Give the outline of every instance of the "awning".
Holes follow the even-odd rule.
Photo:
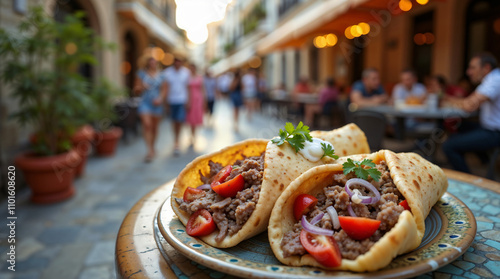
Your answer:
[[[132,13],[134,17],[140,24],[144,26],[153,33],[153,35],[165,43],[175,48],[183,45],[183,41],[181,37],[174,31],[172,27],[149,10],[140,3],[136,1],[132,1],[134,2],[117,3],[116,8],[118,12],[125,12]]]
[[[217,75],[225,72],[231,69],[239,67],[246,63],[253,57],[256,55],[255,46],[254,44],[244,47],[233,54],[221,60],[212,66],[210,67],[214,75]]]
[[[266,54],[275,50],[287,47],[299,47],[316,35],[334,32],[338,34],[343,34],[346,27],[364,21],[374,21],[378,12],[382,10],[387,10],[391,1],[383,0],[324,0],[308,7],[301,13],[285,22],[261,40],[257,46],[257,53],[261,54]]]

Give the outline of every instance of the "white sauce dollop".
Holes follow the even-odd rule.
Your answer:
[[[330,143],[322,140],[318,138],[312,138],[312,142],[308,141],[307,140],[304,144],[304,148],[298,151],[303,156],[308,160],[312,162],[316,162],[320,160],[324,154],[324,152],[321,145],[323,143],[329,145],[333,148],[333,145]]]

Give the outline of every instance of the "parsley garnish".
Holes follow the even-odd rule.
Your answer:
[[[343,165],[343,171],[344,175],[346,175],[354,171],[355,175],[359,178],[367,180],[369,175],[370,176],[376,181],[380,181],[379,180],[381,176],[381,172],[376,169],[376,164],[372,162],[373,161],[369,159],[365,159],[361,162],[355,161],[349,158]]]
[[[279,146],[286,142],[287,142],[294,148],[296,152],[304,148],[304,143],[307,139],[307,141],[312,141],[312,138],[310,134],[309,127],[300,122],[295,129],[292,123],[288,122],[285,125],[285,130],[280,129],[279,134],[280,138],[276,138],[271,141]]]
[[[337,159],[340,157],[336,155],[335,156],[335,151],[332,146],[333,145],[322,143],[321,142],[322,149],[324,152],[323,156],[321,158],[328,156],[332,158]]]

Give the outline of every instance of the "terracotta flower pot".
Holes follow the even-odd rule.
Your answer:
[[[71,139],[73,146],[73,148],[77,151],[81,158],[80,162],[77,166],[75,170],[75,176],[80,177],[84,172],[85,167],[88,157],[91,152],[92,148],[92,144],[94,141],[96,133],[92,126],[88,125],[84,125],[73,135]]]
[[[16,157],[15,164],[23,173],[27,183],[30,187],[32,191],[31,201],[37,203],[55,203],[70,198],[76,192],[73,184],[75,168],[81,159],[75,149],[68,152],[56,155],[43,157],[37,156],[32,152],[23,153]]]
[[[110,156],[114,155],[116,148],[117,144],[123,133],[122,129],[118,127],[113,127],[111,130],[103,132],[96,132],[96,153],[100,156]]]

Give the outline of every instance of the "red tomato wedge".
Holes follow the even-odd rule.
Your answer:
[[[411,211],[410,207],[409,206],[407,200],[405,200],[399,203],[399,205],[400,205],[406,210]]]
[[[200,209],[192,214],[187,223],[186,227],[186,231],[188,235],[193,236],[204,236],[209,234],[213,232],[216,228],[215,224],[210,213],[205,209]]]
[[[240,174],[234,178],[221,184],[218,184],[214,186],[212,182],[212,190],[216,192],[218,194],[223,197],[234,197],[239,191],[243,190],[245,182],[243,176]]]
[[[312,234],[304,230],[302,230],[300,234],[300,241],[303,246],[308,253],[313,257],[321,264],[326,267],[337,267],[341,265],[342,258],[339,247],[335,240],[332,236],[328,236]]]
[[[380,225],[381,221],[367,218],[363,217],[359,217],[339,216],[339,221],[342,229],[346,232],[348,236],[355,240],[362,240],[368,238],[373,235]]]
[[[191,202],[198,198],[198,197],[204,193],[204,191],[203,190],[190,187],[188,187],[185,191],[183,196],[183,200],[187,202]]]
[[[301,220],[302,216],[302,215],[306,214],[316,205],[318,201],[314,196],[307,194],[301,194],[295,199],[293,208],[294,212],[294,216],[297,220]]]
[[[211,187],[213,187],[225,181],[225,180],[230,174],[232,170],[232,166],[230,164],[222,169],[212,178]]]

